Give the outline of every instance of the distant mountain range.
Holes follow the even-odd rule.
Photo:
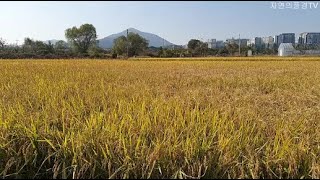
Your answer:
[[[163,47],[169,46],[176,45],[172,43],[157,35],[151,33],[143,32],[133,28],[129,28],[128,30],[129,34],[131,32],[139,34],[141,36],[147,40],[148,40],[149,44],[149,47],[154,46],[152,47],[156,47],[165,46]],[[114,40],[119,37],[123,35],[126,36],[127,34],[127,30],[125,30],[119,33],[111,35],[101,39],[97,39],[99,40],[99,46],[103,48],[112,48]],[[52,40],[43,41],[44,43],[49,44],[49,41],[52,43],[50,44],[54,44],[60,40],[52,39]]]
[[[153,46],[156,47],[165,46],[169,46],[174,45],[174,44],[162,38],[157,35],[151,33],[143,32],[133,28],[129,28],[128,30],[129,34],[131,32],[139,34],[141,36],[149,41],[149,47]],[[117,38],[123,35],[124,36],[128,35],[127,34],[127,30],[125,30],[121,32],[116,34],[113,34],[104,38],[100,39],[99,40],[99,46],[103,48],[112,48],[113,44],[113,41]]]

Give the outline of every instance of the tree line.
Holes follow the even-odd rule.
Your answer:
[[[23,43],[21,46],[8,44],[0,37],[0,58],[4,59],[41,58],[50,59],[61,58],[65,59],[72,58],[124,58],[137,56],[158,57],[194,57],[217,56],[232,56],[239,55],[237,53],[239,48],[238,44],[227,44],[222,48],[217,48],[213,49],[209,48],[207,43],[196,39],[191,39],[188,43],[187,48],[183,48],[178,46],[172,47],[149,47],[149,42],[138,34],[130,32],[127,36],[121,36],[115,39],[113,45],[112,49],[109,50],[99,47],[97,37],[96,28],[91,24],[82,24],[79,28],[74,26],[65,30],[65,37],[68,42],[60,41],[53,44],[51,42],[47,43],[29,38],[25,38]],[[277,52],[276,48],[265,48],[245,47],[241,47],[241,56],[246,56],[247,50],[252,50],[254,54],[276,54]]]
[[[53,44],[49,41],[49,43],[45,43],[41,41],[30,39],[32,38],[25,38],[23,43],[21,46],[15,45],[6,45],[6,42],[2,39],[0,39],[0,58],[14,59],[17,58],[44,58],[48,59],[53,58],[83,58],[92,57],[96,58],[101,57],[107,52],[98,46],[97,36],[95,27],[91,24],[82,24],[79,28],[75,27],[69,28],[65,30],[65,36],[68,42],[59,41]]]

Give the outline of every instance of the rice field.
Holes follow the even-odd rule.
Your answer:
[[[320,178],[320,58],[282,58],[274,57],[272,61],[265,58],[236,58],[193,59],[164,61],[160,59],[108,60],[0,60],[0,178],[182,178]]]

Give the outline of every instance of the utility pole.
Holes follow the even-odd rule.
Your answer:
[[[163,43],[162,47],[164,48],[164,38],[162,38]]]
[[[239,56],[241,56],[240,47],[241,47],[240,34],[239,35]]]
[[[128,28],[127,31],[127,38],[126,36],[127,42],[127,58],[129,58],[129,46],[128,33]]]

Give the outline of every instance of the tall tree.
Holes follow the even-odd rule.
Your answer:
[[[87,53],[90,46],[98,44],[97,43],[97,36],[95,27],[91,24],[83,24],[78,28],[74,26],[74,27],[66,29],[65,34],[66,39],[70,42],[75,52],[80,53]]]
[[[163,57],[164,55],[164,51],[162,47],[162,45],[159,49],[158,54],[159,57]]]
[[[24,39],[23,50],[26,52],[31,53],[35,53],[39,55],[45,55],[50,53],[54,53],[53,45],[49,42],[49,44],[45,44],[44,42],[30,39],[31,38],[26,38]]]
[[[208,52],[208,44],[196,39],[191,39],[188,43],[188,48],[192,55],[197,55],[206,56]]]
[[[121,36],[114,40],[113,51],[115,53],[118,55],[122,55],[126,53],[128,47],[129,52],[129,56],[133,56],[138,55],[142,53],[147,49],[148,45],[148,41],[139,35],[131,32],[131,33],[128,34],[128,37],[122,36]]]
[[[68,48],[67,43],[61,40],[60,40],[54,44],[54,49],[57,51],[64,51]]]
[[[197,54],[199,49],[201,45],[201,41],[196,39],[192,39],[188,42],[188,46],[187,44],[189,50],[191,51],[191,55]]]
[[[203,42],[200,43],[200,49],[199,47],[200,53],[202,56],[206,56],[208,52],[208,44]]]
[[[121,36],[119,37],[114,40],[114,44],[112,50],[115,54],[119,55],[123,55],[126,51],[127,45],[127,38],[125,36]]]
[[[5,43],[5,39],[4,41],[1,37],[0,40],[0,48],[3,48],[4,47],[6,42]]]
[[[228,51],[230,55],[232,55],[236,52],[238,51],[239,47],[239,45],[235,43],[228,43],[227,45],[226,43],[226,48]]]
[[[201,41],[196,39],[191,39],[188,43],[188,48],[192,50],[194,50],[199,47],[200,47]]]
[[[69,52],[68,44],[64,41],[63,40],[59,40],[59,41],[55,43],[53,47],[54,49],[55,54],[58,55],[67,55],[67,52]]]
[[[133,56],[138,55],[146,50],[148,46],[148,41],[139,35],[131,32],[131,33],[128,34],[129,50],[129,56]]]

